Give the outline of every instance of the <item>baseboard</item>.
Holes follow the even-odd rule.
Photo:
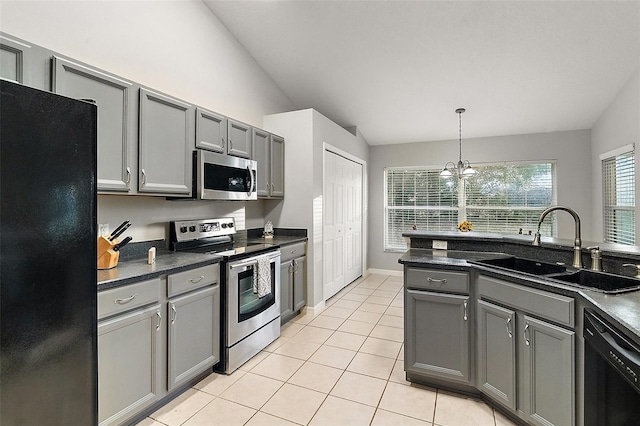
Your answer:
[[[369,268],[367,271],[367,274],[373,274],[384,275],[397,276],[402,277],[403,275],[403,271],[392,270],[378,269]]]
[[[305,314],[315,315],[319,315],[322,311],[326,309],[326,304],[324,300],[312,307],[313,306],[307,306],[303,309]]]

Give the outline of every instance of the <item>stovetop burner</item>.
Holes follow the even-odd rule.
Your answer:
[[[277,249],[277,246],[262,243],[240,242],[234,241],[233,236],[236,232],[234,218],[223,218],[221,219],[213,219],[182,221],[172,221],[170,224],[170,230],[171,246],[174,251],[200,253],[209,254],[217,254],[229,259],[265,251],[272,249]]]

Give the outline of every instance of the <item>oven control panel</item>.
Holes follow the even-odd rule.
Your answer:
[[[234,217],[226,217],[228,218],[180,221],[174,221],[170,223],[172,241],[186,241],[230,235],[236,233]]]

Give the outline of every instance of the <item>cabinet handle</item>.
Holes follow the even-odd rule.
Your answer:
[[[463,302],[464,310],[463,320],[466,321],[468,320],[468,314],[467,310],[468,306],[468,300],[466,300]]]
[[[434,279],[430,277],[427,277],[427,281],[433,283],[443,283],[443,284],[447,282],[447,280],[445,279]]]
[[[511,338],[513,337],[511,329],[511,324],[512,318],[510,317],[508,317],[506,321],[506,325],[507,331],[509,338]]]
[[[125,304],[133,300],[137,295],[138,294],[135,294],[127,298],[117,299],[114,300],[114,303],[119,304]]]
[[[195,284],[196,283],[200,282],[203,278],[204,280],[204,276],[201,276],[195,279],[189,279],[190,282]]]
[[[294,268],[294,272],[297,272],[298,270],[298,266],[297,261],[295,258],[292,262],[292,264]]]
[[[233,149],[233,144],[231,139],[229,139],[228,142],[228,147],[229,151],[232,151]]]
[[[142,181],[142,185],[145,185],[146,183],[146,173],[144,169],[141,169]]]
[[[524,330],[523,334],[525,341],[525,343],[528,347],[530,344],[530,340],[527,336],[527,333],[529,329],[529,323],[527,323],[524,328]]]
[[[223,137],[221,137],[221,146],[223,149],[224,151],[225,145],[225,138]]]
[[[160,330],[162,317],[160,311],[158,310],[156,311],[157,319],[156,331],[158,331]]]
[[[174,304],[171,304],[171,309],[173,314],[172,317],[171,323],[172,325],[176,323],[175,322],[177,317],[177,312],[176,308]]]
[[[131,172],[130,167],[126,167],[126,176],[127,174],[126,180],[125,182],[127,186],[129,186],[131,179]]]

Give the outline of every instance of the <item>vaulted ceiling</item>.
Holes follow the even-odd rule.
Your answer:
[[[462,117],[463,138],[582,129],[589,129],[640,65],[640,1],[240,1],[203,0],[298,108],[314,108],[343,127],[357,126],[370,145],[454,139],[458,138],[457,106],[468,110]]]

